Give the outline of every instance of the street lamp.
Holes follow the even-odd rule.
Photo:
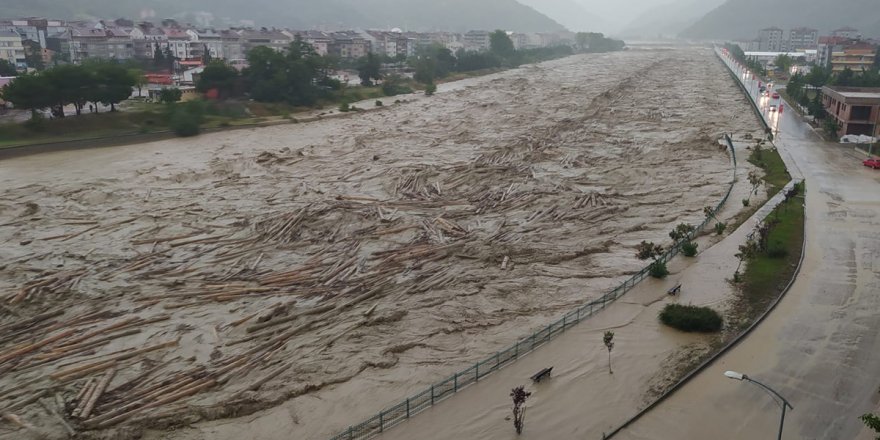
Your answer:
[[[760,387],[773,396],[777,397],[782,401],[777,403],[781,404],[782,410],[778,436],[778,440],[782,440],[783,427],[786,411],[786,407],[793,410],[793,408],[790,404],[784,397],[774,390],[760,382],[749,377],[745,374],[734,371],[727,371],[723,374],[728,378],[741,381],[748,381]],[[775,397],[774,400],[776,402]]]

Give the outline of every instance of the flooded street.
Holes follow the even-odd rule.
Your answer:
[[[796,172],[804,176],[807,184],[806,215],[806,256],[799,276],[789,292],[767,319],[749,337],[662,404],[616,438],[623,439],[694,438],[743,439],[773,436],[778,431],[781,408],[757,386],[725,378],[722,373],[727,369],[742,372],[772,387],[790,401],[794,409],[786,414],[784,437],[806,439],[874,439],[858,418],[866,412],[877,412],[879,401],[880,337],[877,332],[880,322],[880,219],[880,174],[861,165],[864,156],[855,153],[850,146],[824,142],[793,112],[786,112],[780,123],[777,143],[782,154],[791,157]]]
[[[334,119],[121,147],[40,154],[0,161],[0,287],[5,335],[0,342],[0,398],[6,405],[43,390],[68,400],[106,376],[109,401],[95,407],[83,424],[108,436],[187,439],[322,439],[483,358],[621,282],[645,264],[633,256],[642,239],[668,244],[668,233],[678,222],[701,223],[704,207],[716,204],[728,188],[731,164],[717,140],[722,133],[759,135],[760,129],[741,94],[709,49],[639,51],[577,56],[441,86],[436,97],[406,96],[402,104]],[[24,405],[17,415],[48,438],[64,434],[36,405]],[[621,314],[585,326],[586,331],[616,324]],[[654,366],[633,366],[642,379],[654,376]],[[21,431],[0,431],[5,438],[20,438]]]

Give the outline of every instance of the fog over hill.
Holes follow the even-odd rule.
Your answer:
[[[880,2],[876,0],[836,0],[832,2],[821,0],[778,0],[771,2],[763,0],[727,0],[724,4],[713,10],[685,30],[681,35],[688,38],[755,38],[759,29],[771,26],[777,26],[784,29],[803,26],[814,27],[825,33],[840,27],[849,26],[860,30],[864,36],[880,36]]]
[[[529,7],[512,0],[231,0],[4,0],[0,15],[10,18],[32,16],[60,18],[115,18],[119,17],[157,19],[171,17],[200,24],[222,26],[250,21],[259,26],[279,26],[295,28],[385,28],[398,27],[414,31],[437,30],[505,29],[515,31],[556,31],[565,29],[562,25]]]

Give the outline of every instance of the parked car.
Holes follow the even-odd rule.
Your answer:
[[[780,97],[781,96],[777,93],[775,92],[772,94],[772,98],[775,99],[779,99]]]
[[[863,161],[863,165],[870,168],[875,169],[880,169],[880,159],[872,158],[871,159],[867,159]]]

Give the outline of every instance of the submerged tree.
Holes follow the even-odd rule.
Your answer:
[[[870,413],[866,413],[860,417],[860,418],[867,427],[875,432],[875,433],[880,434],[880,421],[880,417]],[[876,437],[876,440],[880,440],[880,435]]]
[[[611,361],[611,353],[614,346],[613,338],[614,338],[614,331],[605,331],[603,338],[603,342],[608,351],[608,362],[609,374],[613,374],[612,366]]]
[[[513,389],[510,394],[513,401],[513,406],[514,424],[517,434],[521,434],[524,426],[525,402],[531,395],[531,393],[524,390],[524,386],[520,386]]]

